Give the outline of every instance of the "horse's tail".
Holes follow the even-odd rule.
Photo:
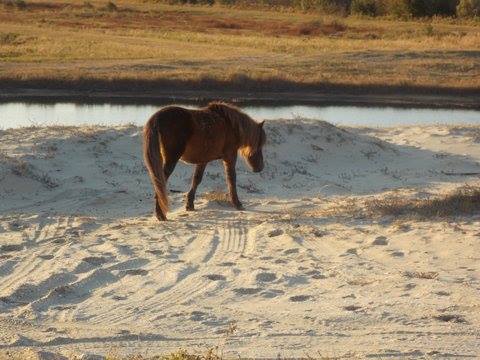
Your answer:
[[[154,117],[149,120],[144,127],[143,138],[143,145],[144,159],[154,188],[156,203],[156,215],[159,221],[166,220],[166,214],[168,210],[168,200],[166,186],[166,182],[163,167],[163,160],[160,147],[160,134],[157,125],[157,119]]]

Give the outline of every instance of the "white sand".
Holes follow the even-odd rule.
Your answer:
[[[390,358],[457,357],[480,357],[480,215],[428,221],[357,216],[312,215],[333,204],[395,194],[424,198],[466,184],[479,184],[478,176],[451,176],[443,173],[480,172],[480,127],[452,127],[442,126],[366,129],[342,129],[322,122],[298,121],[272,121],[267,125],[266,169],[260,174],[250,173],[241,160],[237,166],[239,193],[247,211],[239,212],[226,204],[206,199],[204,192],[225,188],[221,163],[210,164],[198,194],[195,213],[184,212],[183,193],[171,193],[172,210],[167,223],[159,223],[152,215],[151,187],[141,157],[141,129],[136,127],[50,128],[5,130],[0,132],[0,352],[31,348],[69,355],[84,353],[126,353],[161,354],[181,348],[204,351],[206,347],[220,345],[226,357],[290,357],[313,356]],[[179,163],[168,187],[182,192],[187,191],[193,167]],[[238,329],[229,337],[225,333],[232,323]]]

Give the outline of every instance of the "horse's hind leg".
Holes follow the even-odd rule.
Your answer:
[[[167,220],[166,216],[163,213],[160,207],[158,202],[158,198],[156,194],[155,195],[155,212],[156,216],[159,221],[163,221]]]
[[[172,137],[168,138],[160,132],[162,150],[161,155],[163,159],[163,169],[165,180],[166,182],[173,171],[185,148],[185,142],[176,142],[172,141]],[[158,202],[157,195],[155,195],[155,213],[157,217],[160,221],[166,220],[166,217],[161,210]]]
[[[186,209],[188,211],[193,211],[194,209],[194,202],[196,191],[198,186],[202,180],[204,172],[205,169],[207,164],[203,163],[204,164],[197,164],[195,168],[194,175],[193,175],[191,188],[187,194]]]

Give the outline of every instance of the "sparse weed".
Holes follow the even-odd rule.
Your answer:
[[[229,204],[229,201],[228,194],[219,190],[215,190],[213,191],[207,192],[203,194],[203,197],[210,202],[214,202],[218,204],[224,205]]]

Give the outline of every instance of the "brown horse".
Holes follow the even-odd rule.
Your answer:
[[[192,164],[196,164],[191,187],[186,198],[186,210],[194,210],[194,200],[196,190],[202,179],[205,168],[208,162],[219,159],[223,160],[230,197],[233,206],[239,210],[244,209],[237,196],[235,167],[238,150],[255,173],[262,170],[264,166],[262,148],[266,140],[266,136],[263,126],[264,122],[258,123],[234,106],[224,103],[214,102],[203,108],[195,110],[175,106],[171,106],[161,109],[150,118],[144,128],[144,158],[153,186],[155,194],[155,214],[159,221],[166,220],[166,214],[168,210],[168,200],[166,188],[166,182],[173,171],[179,159]]]

